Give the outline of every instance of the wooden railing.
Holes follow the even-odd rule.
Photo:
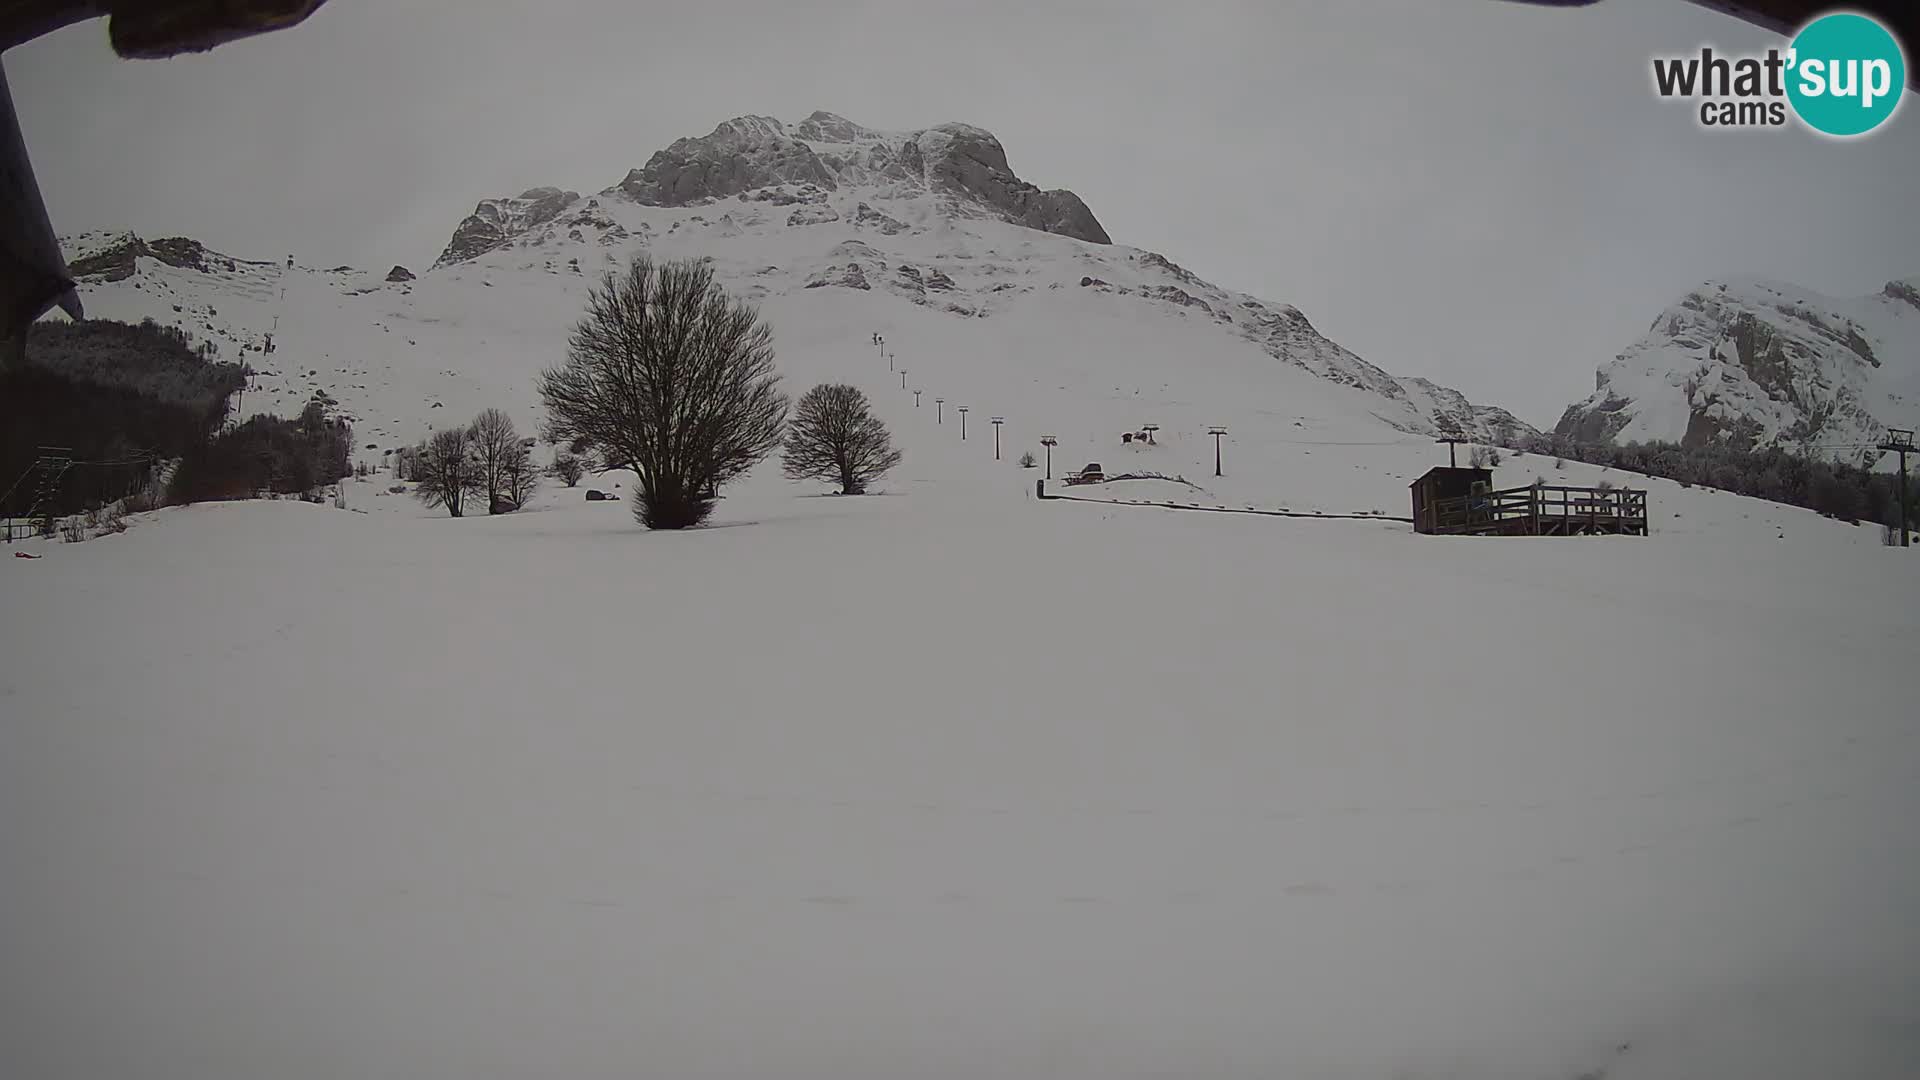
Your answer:
[[[1561,534],[1574,531],[1646,533],[1648,496],[1645,490],[1538,485],[1492,491],[1437,500],[1431,508],[1433,532],[1437,534],[1497,533],[1530,535]]]

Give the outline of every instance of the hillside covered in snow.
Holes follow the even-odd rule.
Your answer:
[[[1597,371],[1595,393],[1566,409],[1555,431],[1581,442],[1671,441],[1693,446],[1720,441],[1739,447],[1780,446],[1849,462],[1875,458],[1871,445],[1884,439],[1887,428],[1920,426],[1920,278],[1889,282],[1878,294],[1836,299],[1777,282],[1749,279],[1706,282],[1685,295],[1655,319],[1644,336]]]
[[[894,340],[900,365],[930,380],[937,364],[953,365],[941,390],[973,395],[980,408],[1057,428],[1085,416],[1088,436],[1158,421],[1190,407],[1198,424],[1354,417],[1378,438],[1460,431],[1483,439],[1532,430],[1508,414],[1425,380],[1396,378],[1321,335],[1299,309],[1221,288],[1156,253],[1113,244],[1089,208],[1068,190],[1043,190],[1014,175],[999,141],[982,129],[955,123],[910,133],[879,133],[821,111],[796,125],[764,117],[738,117],[703,138],[680,139],[596,195],[545,187],[479,203],[426,272],[312,268],[283,258],[254,261],[208,250],[191,239],[147,240],[127,234],[83,234],[65,242],[91,316],[175,324],[258,370],[241,409],[291,413],[321,393],[379,446],[417,439],[430,423],[486,405],[530,409],[534,374],[556,361],[592,283],[636,254],[710,259],[724,285],[767,309],[782,359],[805,371],[810,353],[912,326]]]

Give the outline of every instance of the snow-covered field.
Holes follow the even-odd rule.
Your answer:
[[[1592,541],[1423,539],[1392,523],[1249,518],[1030,500],[1026,474],[934,424],[900,431],[910,462],[884,495],[846,500],[761,475],[725,500],[714,528],[679,535],[639,531],[623,502],[590,505],[557,488],[519,516],[446,520],[374,483],[347,485],[355,513],[285,501],[166,510],[125,534],[1,562],[0,747],[0,1055],[18,1077],[1213,1077],[1908,1077],[1920,1059],[1920,883],[1912,577],[1846,525],[1699,490],[1656,498],[1698,530]],[[1776,511],[1784,528],[1732,527]]]
[[[1651,490],[1653,536],[1583,540],[1427,539],[1394,522],[1256,517],[1038,500],[1017,456],[1055,434],[1054,476],[1084,465],[1185,477],[1073,489],[1076,496],[1344,514],[1407,515],[1407,483],[1447,457],[1427,429],[1447,394],[1387,376],[1309,330],[1289,309],[1213,288],[1140,252],[940,214],[930,201],[842,189],[837,219],[738,201],[700,208],[584,206],[555,229],[405,282],[263,262],[197,272],[142,258],[137,274],[84,290],[93,315],[179,324],[260,369],[243,408],[293,414],[317,391],[353,418],[364,460],[498,406],[535,431],[534,373],[557,360],[594,274],[636,250],[711,257],[724,284],[763,306],[792,394],[827,378],[860,386],[907,456],[871,498],[782,481],[773,462],[728,494],[709,529],[646,534],[627,507],[551,487],[518,515],[450,520],[375,481],[345,485],[351,512],[288,501],[168,509],[87,544],[29,543],[0,569],[0,1077],[167,1080],[665,1078],[1118,1080],[1122,1077],[1551,1080],[1920,1076],[1920,726],[1912,712],[1919,590],[1905,554],[1809,512],[1533,456],[1505,460],[1497,484],[1625,482]],[[869,198],[906,231],[859,226]],[[1122,446],[1119,434],[1152,422],[1157,446]],[[1216,479],[1212,424],[1229,427]]]

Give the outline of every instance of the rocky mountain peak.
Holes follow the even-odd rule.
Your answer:
[[[1100,244],[1112,242],[1087,205],[1069,190],[1044,190],[1019,178],[1009,165],[1004,147],[992,133],[971,124],[949,123],[915,132],[882,134],[836,114],[818,110],[791,127],[772,117],[744,116],[725,121],[704,137],[679,139],[627,175],[617,190],[643,205],[685,206],[781,185],[809,185],[828,191],[865,183],[900,185],[906,190],[934,192],[1020,225]]]
[[[834,175],[809,146],[788,134],[784,123],[771,117],[745,116],[722,122],[708,136],[680,139],[653,155],[642,168],[630,171],[616,188],[628,197],[644,205],[683,206],[784,184],[812,184],[829,190],[837,186]]]
[[[1660,313],[1642,337],[1597,371],[1594,394],[1566,409],[1555,432],[1580,442],[1673,441],[1693,445],[1722,442],[1741,447],[1784,446],[1839,458],[1855,458],[1889,426],[1912,426],[1917,414],[1909,391],[1917,372],[1911,357],[1920,340],[1920,291],[1910,282],[1892,281],[1876,296],[1829,298],[1784,283],[1752,279],[1703,282]]]
[[[827,111],[816,111],[794,127],[795,133],[801,138],[813,141],[839,143],[852,143],[868,137],[870,133],[866,129],[842,116]]]

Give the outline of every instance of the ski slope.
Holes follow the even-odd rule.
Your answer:
[[[0,564],[0,602],[12,613],[0,659],[0,858],[12,868],[0,941],[0,1042],[19,1077],[716,1077],[1233,1076],[1561,1078],[1911,1076],[1920,992],[1920,864],[1909,857],[1920,767],[1908,691],[1916,588],[1844,525],[1794,517],[1775,531],[1731,526],[1758,504],[1691,490],[1664,500],[1718,535],[1533,542],[1417,538],[1393,523],[1261,519],[1030,500],[1014,471],[932,425],[900,431],[910,464],[882,495],[847,500],[761,474],[728,495],[712,529],[643,533],[626,508],[555,488],[513,517],[445,519],[373,482],[346,485],[355,513],[285,501],[165,510],[127,533]]]

